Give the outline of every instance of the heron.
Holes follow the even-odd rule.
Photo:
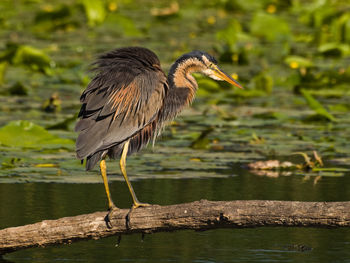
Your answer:
[[[76,142],[76,154],[78,159],[85,162],[87,171],[92,169],[99,162],[100,169],[107,197],[109,211],[117,208],[113,202],[109,188],[107,175],[106,158],[119,159],[120,169],[130,192],[133,202],[132,208],[149,205],[138,200],[126,172],[126,156],[139,151],[158,136],[165,124],[173,119],[180,112],[194,100],[198,85],[192,73],[201,73],[215,80],[223,80],[241,89],[242,87],[238,82],[219,68],[214,57],[205,52],[199,51],[193,51],[180,56],[170,68],[167,76],[161,68],[159,59],[153,51],[142,47],[124,47],[110,51],[99,56],[93,64],[91,70],[96,73],[80,97],[81,107],[78,115],[79,119],[74,130],[79,133]]]

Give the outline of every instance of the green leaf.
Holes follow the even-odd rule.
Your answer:
[[[343,15],[333,21],[330,27],[330,31],[331,31],[333,37],[333,41],[335,41],[341,43],[350,43],[350,13],[346,11]]]
[[[75,121],[77,120],[78,114],[75,114],[67,118],[60,122],[54,124],[47,127],[45,127],[49,130],[56,129],[67,130],[69,129],[69,125]]]
[[[212,127],[208,127],[207,129],[203,130],[199,136],[192,142],[190,147],[194,149],[205,149],[209,148],[209,145],[210,141],[208,137],[208,135],[214,131],[214,128]]]
[[[55,149],[71,147],[74,142],[69,139],[64,139],[54,135],[48,132],[47,130],[40,126],[28,121],[21,120],[19,121],[13,121],[4,126],[0,130],[0,144],[10,147],[33,148],[40,149],[47,148],[51,149],[53,148]]]
[[[259,37],[262,37],[269,41],[284,40],[290,38],[291,34],[289,26],[286,21],[282,18],[275,15],[268,14],[259,12],[253,18],[251,24],[251,33]]]
[[[324,168],[316,167],[311,170],[314,172],[321,172],[319,171],[324,172],[349,172],[349,169],[348,168],[336,167],[328,167]]]
[[[218,82],[208,78],[198,77],[197,79],[198,87],[201,89],[203,89],[209,92],[218,92],[220,89],[220,84],[219,86]]]
[[[20,158],[12,157],[7,157],[9,158],[4,158],[1,163],[1,169],[7,169],[16,167],[21,161],[21,159]]]
[[[4,83],[6,69],[7,67],[7,63],[5,60],[4,62],[0,62],[0,85]]]
[[[116,14],[114,18],[116,20],[114,20],[117,24],[122,29],[125,36],[136,36],[134,37],[142,36],[142,35],[141,31],[137,28],[136,27],[133,21],[129,18],[128,17],[117,14]]]
[[[74,29],[79,26],[79,22],[75,13],[74,5],[62,4],[53,8],[48,8],[38,11],[36,15],[34,20],[35,24],[33,28],[37,34],[42,34],[43,36],[47,35],[47,31],[62,30],[70,30]]]
[[[313,66],[313,62],[309,59],[299,56],[292,55],[285,58],[284,62],[290,66],[292,68],[298,68],[302,67],[306,68],[311,67]]]
[[[105,20],[106,16],[106,9],[104,1],[100,0],[82,0],[82,4],[84,8],[85,12],[88,22],[89,26],[95,26],[98,24],[100,24]]]
[[[253,79],[255,89],[264,91],[265,92],[269,94],[272,92],[273,86],[274,85],[273,78],[268,74],[264,72],[259,73],[261,74],[256,75]]]
[[[42,51],[36,48],[26,45],[19,45],[12,59],[12,63],[15,65],[23,65],[28,67],[32,69],[33,70],[43,72],[47,74],[50,74],[50,69],[51,59]]]
[[[350,54],[350,45],[346,44],[341,44],[333,42],[331,43],[327,43],[319,46],[318,51],[324,55],[327,56],[332,56],[337,57],[346,56]]]
[[[282,113],[273,111],[270,111],[262,113],[254,114],[253,117],[256,118],[267,120],[272,119],[279,120],[283,120],[288,118],[288,116]]]
[[[299,90],[306,100],[306,101],[310,108],[314,110],[317,114],[325,118],[329,121],[336,121],[335,117],[331,114],[315,99],[307,90],[303,89]]]
[[[38,11],[36,14],[35,19],[35,23],[38,23],[50,21],[51,23],[54,22],[56,23],[58,21],[63,20],[71,16],[72,14],[72,12],[71,7],[65,4],[62,5],[57,7],[51,10],[52,9],[46,10],[48,9]]]
[[[217,32],[216,37],[219,41],[223,41],[225,43],[229,46],[230,46],[231,50],[234,49],[235,45],[238,40],[238,34],[241,33],[242,29],[240,24],[237,20],[233,19],[231,19],[228,26],[224,29],[220,31]]]

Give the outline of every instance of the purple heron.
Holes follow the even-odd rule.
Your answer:
[[[195,79],[190,73],[198,72],[216,80],[223,80],[237,87],[242,88],[240,84],[220,69],[215,58],[205,52],[195,51],[182,55],[171,67],[167,77],[161,68],[159,60],[155,53],[146,48],[136,47],[126,47],[113,50],[100,56],[91,68],[95,75],[81,96],[80,100],[82,104],[75,130],[79,133],[76,143],[77,158],[82,160],[86,159],[86,170],[90,170],[99,162],[101,172],[108,200],[108,207],[110,211],[115,207],[109,190],[105,160],[107,156],[112,159],[120,158],[120,168],[133,199],[133,208],[148,205],[139,202],[126,173],[126,156],[138,151],[158,136],[165,123],[173,119],[182,109],[193,101],[198,86]]]

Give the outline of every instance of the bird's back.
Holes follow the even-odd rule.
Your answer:
[[[162,106],[167,87],[167,79],[161,68],[157,56],[150,50],[139,47],[129,47],[114,50],[100,56],[94,64],[93,70],[96,74],[80,97],[82,105],[79,115],[80,119],[75,128],[79,133],[76,143],[76,152],[79,159],[87,159],[86,166],[87,170],[93,168],[96,163],[107,154],[114,159],[120,156],[122,147],[126,141],[130,139],[129,153],[140,150],[155,134],[157,127],[157,117]]]

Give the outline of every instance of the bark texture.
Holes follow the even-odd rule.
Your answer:
[[[12,252],[20,249],[66,243],[87,239],[98,239],[106,236],[139,233],[148,233],[166,231],[172,231],[184,229],[203,230],[218,228],[235,228],[269,226],[336,227],[350,227],[350,202],[307,202],[285,201],[212,201],[202,200],[196,202],[166,206],[154,206],[138,208],[134,210],[122,209],[113,210],[109,215],[110,225],[105,222],[106,212],[98,212],[71,217],[67,217],[54,220],[47,220],[37,223],[23,226],[6,228],[0,231],[0,254]]]

